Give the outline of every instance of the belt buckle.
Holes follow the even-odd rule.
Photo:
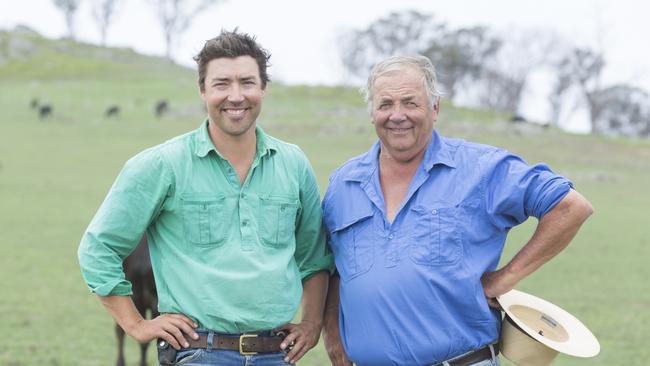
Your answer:
[[[259,336],[256,334],[241,334],[239,338],[239,353],[242,355],[255,355],[258,353],[256,352],[248,352],[244,351],[243,346],[243,340],[247,338],[255,338]]]

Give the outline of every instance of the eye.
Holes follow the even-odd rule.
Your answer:
[[[388,109],[391,105],[391,103],[387,102],[382,102],[384,103],[380,103],[379,108],[378,106],[379,110],[384,110]]]

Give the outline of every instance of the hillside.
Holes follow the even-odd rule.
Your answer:
[[[22,28],[12,32],[0,31],[0,239],[0,265],[3,275],[3,295],[0,308],[4,336],[0,348],[0,365],[115,365],[113,321],[88,291],[80,276],[76,255],[80,237],[125,161],[137,152],[197,127],[206,115],[196,90],[195,72],[158,58],[143,56],[127,49],[109,49],[62,40],[49,40]],[[645,346],[650,335],[650,296],[647,287],[650,240],[647,235],[650,179],[650,142],[568,134],[552,128],[506,122],[503,115],[490,111],[456,108],[443,101],[437,127],[443,134],[504,147],[519,154],[530,163],[542,161],[573,181],[577,189],[593,203],[596,212],[566,251],[516,287],[562,306],[588,325],[602,343],[602,353],[597,358],[585,360],[559,355],[556,365],[646,365],[650,352]],[[354,88],[289,86],[271,82],[259,121],[270,134],[301,146],[311,161],[322,192],[327,187],[329,174],[344,161],[368,149],[376,138],[362,99]],[[511,231],[502,262],[507,260],[524,244],[536,225],[533,219]],[[301,366],[329,365],[322,344],[303,359]],[[127,340],[127,361],[132,365],[140,353],[134,341]],[[161,99],[169,102],[169,112],[158,118],[154,115],[154,104]],[[50,115],[40,118],[37,108],[30,107],[31,100],[53,107]],[[104,115],[110,106],[119,106],[120,113],[110,116]],[[149,364],[154,364],[155,354],[150,346]]]
[[[24,26],[20,26],[11,31],[0,30],[0,78],[18,80],[32,79],[45,80],[85,79],[100,80],[140,80],[162,75],[174,78],[187,76],[192,71],[175,64],[163,58],[140,55],[131,49],[121,48],[108,48],[62,39],[56,40],[45,38],[36,32]]]

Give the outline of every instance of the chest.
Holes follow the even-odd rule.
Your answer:
[[[386,211],[386,217],[391,224],[393,222],[399,210],[406,198],[414,176],[416,172],[417,165],[406,169],[392,169],[391,167],[383,166],[380,170],[379,177],[380,185]]]

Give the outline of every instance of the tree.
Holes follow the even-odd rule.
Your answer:
[[[647,92],[635,87],[625,84],[621,84],[606,88],[599,92],[595,99],[597,99],[598,111],[598,116],[595,122],[595,131],[601,134],[617,136],[636,137],[650,137],[650,97]]]
[[[483,74],[484,66],[489,58],[493,57],[501,46],[501,41],[496,37],[490,35],[486,27],[477,26],[469,28],[463,28],[446,32],[438,39],[428,45],[423,54],[431,59],[437,70],[439,81],[445,88],[444,90],[449,99],[453,101],[462,82],[476,80]]]
[[[483,73],[479,76],[478,97],[479,105],[497,109],[514,115],[518,114],[531,74],[549,64],[556,48],[560,42],[556,36],[547,31],[532,29],[509,29],[508,33],[493,37],[499,40],[500,46],[492,52],[487,53],[482,66],[482,70],[476,70]]]
[[[564,94],[571,89],[572,85],[576,87],[587,106],[591,125],[592,132],[599,132],[597,124],[601,107],[599,96],[602,92],[601,80],[601,75],[605,65],[605,61],[602,52],[598,52],[588,48],[573,47],[555,64],[556,74],[556,80],[554,91],[556,94],[551,97],[551,103],[562,106],[558,102],[556,98],[562,98]]]
[[[65,18],[66,25],[68,32],[68,37],[71,39],[75,39],[74,24],[74,17],[81,1],[82,0],[53,0],[54,5],[62,12]]]
[[[172,51],[178,40],[188,28],[192,19],[201,12],[221,0],[149,0],[154,7],[163,31],[166,45],[166,50],[165,54],[167,58],[171,60]]]
[[[92,13],[100,32],[101,42],[101,46],[106,46],[107,31],[112,21],[114,20],[115,10],[120,1],[121,0],[92,0],[93,2]]]
[[[394,12],[371,23],[368,28],[349,31],[339,37],[339,42],[343,65],[347,72],[354,77],[363,78],[367,77],[370,68],[377,62],[384,58],[399,54],[406,55],[418,54],[438,36],[445,27],[444,23],[436,22],[432,15],[412,11]]]

